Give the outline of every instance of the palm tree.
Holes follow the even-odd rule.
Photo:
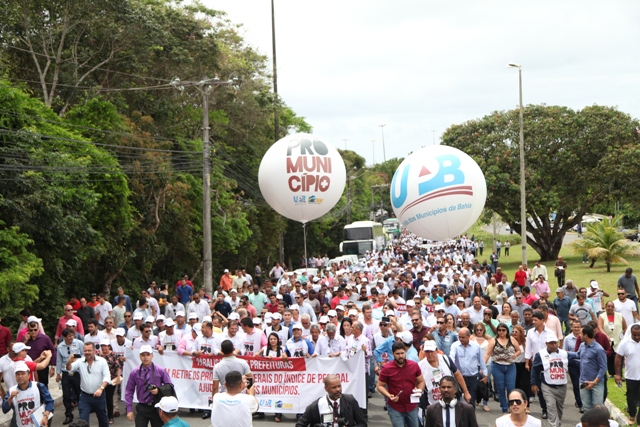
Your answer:
[[[633,255],[639,243],[628,242],[622,233],[617,231],[618,227],[622,224],[622,216],[611,218],[585,225],[587,230],[582,234],[582,238],[571,243],[574,253],[579,254],[585,254],[592,260],[590,267],[591,269],[598,259],[603,259],[607,267],[607,272],[610,272],[611,264],[620,262],[627,265],[630,263],[623,257]]]

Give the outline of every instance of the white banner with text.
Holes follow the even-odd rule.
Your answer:
[[[342,392],[353,395],[362,408],[366,408],[366,382],[363,356],[348,359],[317,357],[308,358],[270,359],[258,357],[238,357],[247,361],[253,374],[257,399],[260,405],[259,412],[274,413],[302,413],[307,406],[324,394],[324,378],[330,374],[337,374],[342,380]],[[163,356],[154,351],[153,363],[167,371],[174,385],[178,400],[181,408],[209,409],[212,398],[213,376],[213,368],[222,358],[218,356],[186,357],[171,351],[165,351]],[[131,370],[140,365],[139,350],[127,350],[122,393],[123,399],[127,380]]]

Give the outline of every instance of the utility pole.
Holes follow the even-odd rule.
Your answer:
[[[386,162],[386,154],[384,136],[384,128],[386,125],[387,124],[382,124],[378,126],[381,127],[382,136],[383,152],[383,161]]]
[[[373,166],[375,166],[375,144],[376,140],[370,140],[372,143],[373,160]]]
[[[273,77],[274,103],[274,142],[279,141],[279,101],[278,97],[277,76],[276,45],[275,18],[274,0],[271,0],[272,42],[272,55]],[[278,258],[280,265],[284,265],[284,232],[279,232],[279,254]]]
[[[347,150],[347,143],[348,139],[341,139],[344,141],[345,145],[345,150]]]
[[[374,189],[378,189],[380,192],[380,216],[382,219],[383,211],[382,190],[384,188],[389,188],[391,184],[379,184],[381,185],[377,185],[371,186],[372,194],[372,209],[374,212],[374,222],[375,220],[375,210],[374,193]]]
[[[236,79],[222,81],[217,78],[209,79],[205,76],[202,81],[182,81],[178,78],[173,78],[170,84],[181,92],[184,91],[185,86],[192,86],[197,88],[202,94],[202,127],[203,149],[203,279],[205,290],[210,295],[213,291],[212,264],[211,221],[211,168],[212,164],[211,157],[211,144],[209,130],[209,95],[213,86],[234,85],[238,83]]]

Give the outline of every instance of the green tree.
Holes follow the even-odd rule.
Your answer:
[[[585,225],[587,230],[583,232],[579,239],[571,243],[574,252],[578,254],[586,254],[591,260],[590,268],[592,268],[598,259],[604,260],[609,273],[612,263],[623,263],[628,265],[627,260],[623,257],[632,256],[639,244],[627,241],[623,234],[617,231],[623,222],[621,216],[610,219],[606,219]]]
[[[3,320],[11,322],[11,319],[19,319],[18,312],[25,306],[29,306],[38,299],[38,286],[31,281],[43,273],[43,267],[42,260],[29,250],[34,242],[25,234],[20,232],[18,227],[5,227],[4,222],[0,221],[0,305],[3,315]]]
[[[638,125],[638,121],[612,107],[590,106],[578,111],[558,106],[528,105],[524,113],[524,122],[528,231],[527,241],[544,261],[555,259],[559,253],[565,233],[581,221],[583,215],[612,195],[609,165],[621,152],[623,146],[637,143],[633,131]],[[484,172],[488,191],[486,207],[495,212],[521,235],[519,184],[519,110],[495,112],[483,118],[452,126],[443,134],[443,143],[461,149],[473,158]],[[552,224],[549,215],[553,213],[557,216]]]

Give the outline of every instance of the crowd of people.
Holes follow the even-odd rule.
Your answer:
[[[358,263],[329,264],[325,256],[307,260],[319,273],[288,272],[279,263],[264,274],[259,263],[254,270],[255,278],[242,269],[224,271],[213,294],[196,288],[186,275],[174,285],[152,283],[133,297],[120,288],[110,302],[104,294],[70,298],[51,338],[45,332],[40,318],[23,309],[21,327],[14,333],[0,326],[0,371],[5,387],[0,390],[5,413],[21,403],[11,396],[24,385],[23,372],[28,367],[30,381],[45,391],[51,378],[61,385],[65,410],[64,425],[73,423],[76,407],[81,420],[88,423],[91,411],[97,413],[100,427],[105,427],[120,415],[121,397],[124,392],[125,415],[139,426],[160,427],[177,412],[175,397],[165,394],[171,381],[165,370],[151,362],[155,353],[174,352],[183,357],[222,355],[224,363],[215,365],[212,409],[201,413],[205,420],[218,411],[227,415],[225,426],[239,417],[264,417],[257,406],[250,368],[238,355],[272,358],[313,357],[352,357],[361,353],[365,364],[367,397],[380,392],[393,427],[417,427],[421,419],[427,425],[448,425],[449,408],[464,404],[462,415],[473,427],[476,407],[483,411],[497,410],[510,420],[536,400],[552,427],[560,427],[566,393],[571,389],[581,413],[605,402],[607,374],[613,376],[619,384],[626,383],[630,419],[637,417],[637,397],[640,392],[640,362],[629,357],[640,347],[640,321],[637,310],[638,283],[630,268],[618,279],[617,298],[605,301],[609,296],[596,281],[580,287],[567,279],[568,265],[559,257],[553,272],[558,285],[552,300],[547,268],[539,262],[531,269],[522,264],[511,281],[501,270],[495,250],[490,263],[479,260],[481,246],[471,237],[427,246],[415,236],[404,232],[391,248],[368,254]],[[328,423],[338,422],[343,404],[358,425],[367,422],[366,409],[360,418],[357,402],[341,397],[339,378],[324,380],[328,398],[318,405],[333,417]],[[139,350],[142,365],[131,373],[125,390],[120,386],[127,347]],[[317,425],[316,406],[298,415],[298,426]],[[233,400],[247,411],[224,409]],[[500,417],[498,427],[514,425]],[[47,393],[42,392],[40,402],[48,405]],[[220,417],[212,417],[212,426],[220,425]],[[282,414],[274,414],[274,421],[281,422]],[[500,404],[492,409],[492,398]]]

